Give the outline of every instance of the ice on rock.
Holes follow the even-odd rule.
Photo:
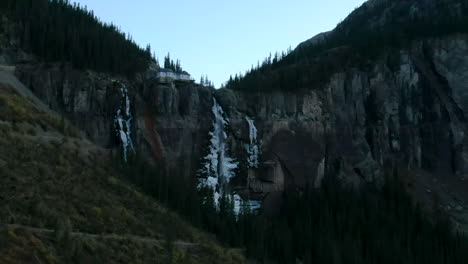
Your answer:
[[[254,144],[256,142],[257,136],[257,130],[254,124],[254,120],[246,116],[246,121],[248,122],[249,126],[249,134],[250,144]]]
[[[224,185],[229,183],[230,179],[235,176],[234,170],[237,168],[238,164],[235,160],[227,155],[227,150],[226,141],[228,137],[227,133],[225,131],[225,126],[229,123],[223,116],[223,111],[221,106],[217,103],[216,99],[213,99],[213,103],[212,112],[214,116],[213,129],[209,134],[211,138],[210,141],[209,154],[204,159],[205,164],[201,172],[202,179],[200,179],[198,187],[200,188],[207,187],[213,190],[215,202],[216,206],[219,202],[219,199],[222,195],[224,191]]]
[[[250,142],[245,147],[247,151],[247,160],[249,167],[254,168],[258,168],[259,163],[258,160],[259,152],[259,148],[257,142],[257,128],[255,127],[254,120],[246,116],[246,121],[248,122],[249,128],[249,138]]]
[[[261,205],[262,207],[261,201],[249,200],[243,200],[239,195],[235,194],[231,197],[233,204],[234,208],[233,210],[236,216],[240,215],[244,210],[251,212],[255,212],[261,209]]]
[[[223,111],[221,107],[214,98],[213,103],[212,111],[215,118],[213,122],[213,131],[209,133],[210,137],[211,137],[210,142],[211,144],[209,150],[210,150],[209,154],[205,158],[205,168],[207,169],[202,172],[205,176],[217,178],[220,183],[228,183],[230,178],[234,177],[234,169],[236,169],[238,164],[231,158],[227,154],[227,145],[226,147],[227,134],[225,131],[225,127],[228,123],[223,116]]]
[[[127,153],[129,148],[134,151],[133,143],[131,137],[131,119],[132,119],[130,111],[130,99],[128,95],[128,90],[122,83],[120,90],[122,94],[123,102],[124,105],[121,104],[119,109],[117,109],[116,114],[114,121],[114,125],[116,130],[117,136],[120,140],[122,144],[123,157],[125,162],[127,161]]]
[[[226,186],[235,175],[235,170],[239,164],[232,158],[228,156],[228,149],[226,143],[228,136],[224,127],[230,123],[223,115],[224,113],[222,108],[214,98],[213,103],[212,112],[214,116],[213,126],[213,130],[209,132],[210,140],[209,152],[204,159],[204,164],[200,173],[201,177],[199,181],[198,188],[210,188],[213,192],[214,205],[219,209],[219,202],[222,196],[226,195],[227,199],[233,204],[233,211],[235,215],[239,215],[244,207],[248,207],[252,211],[258,210],[261,206],[261,203],[257,201],[244,201],[238,194],[232,193],[227,193]],[[249,165],[253,167],[258,167],[258,161],[257,130],[252,119],[246,118],[249,123],[250,143],[248,148],[249,154]]]
[[[216,208],[219,209],[219,202],[221,198],[221,194],[217,191],[215,191],[213,195],[214,203]]]
[[[252,211],[256,211],[261,209],[262,204],[261,201],[251,200],[249,200],[245,202],[247,207]]]
[[[241,212],[241,208],[242,200],[240,196],[236,194],[235,194],[233,195],[232,196],[234,208],[233,209],[235,215],[239,215]]]

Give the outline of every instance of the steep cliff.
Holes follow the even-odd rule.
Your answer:
[[[233,137],[247,141],[248,133],[244,116],[254,117],[258,132],[264,161],[273,155],[285,170],[285,184],[319,187],[323,175],[335,175],[354,186],[364,183],[382,184],[386,175],[401,175],[418,197],[427,204],[432,204],[432,196],[437,195],[442,197],[441,205],[450,209],[457,208],[455,215],[466,217],[467,164],[466,109],[466,84],[468,61],[464,58],[468,52],[468,36],[460,34],[436,39],[430,39],[414,42],[410,48],[381,54],[380,58],[364,69],[357,67],[334,73],[324,86],[311,87],[292,93],[278,92],[254,93],[226,90],[216,90],[216,95],[230,118]],[[233,149],[242,149],[233,142]]]
[[[0,263],[146,263],[150,262],[177,263],[183,262],[208,263],[247,263],[241,251],[222,248],[212,237],[198,230],[175,213],[125,180],[124,167],[115,163],[109,150],[98,146],[74,133],[74,129],[56,113],[51,111],[12,75],[12,67],[0,67],[0,241]]]
[[[319,188],[323,178],[333,174],[352,187],[368,183],[382,185],[386,175],[400,175],[418,199],[430,205],[435,194],[441,197],[440,205],[452,211],[463,223],[468,207],[468,198],[465,191],[468,184],[466,117],[468,110],[467,73],[468,35],[451,30],[439,36],[419,35],[417,39],[407,39],[407,45],[373,50],[373,56],[357,63],[347,63],[341,55],[350,51],[345,46],[330,47],[310,61],[316,69],[327,68],[329,77],[314,83],[315,76],[303,76],[299,86],[289,90],[271,90],[263,86],[260,92],[229,89],[214,90],[192,83],[179,82],[162,84],[144,74],[131,79],[75,69],[62,63],[38,63],[23,54],[9,46],[1,59],[17,65],[16,75],[40,98],[52,109],[63,114],[85,132],[86,136],[98,145],[109,148],[116,148],[124,142],[116,131],[116,115],[123,106],[129,107],[125,119],[131,121],[127,127],[120,130],[133,141],[135,153],[175,177],[198,177],[205,156],[209,154],[210,138],[214,117],[212,109],[215,98],[229,121],[226,130],[227,153],[237,162],[236,175],[231,181],[232,188],[245,199],[264,200],[274,211],[280,193],[288,187]],[[338,40],[355,39],[379,27],[392,29],[391,25],[399,25],[401,17],[425,19],[438,4],[434,1],[419,2],[415,1],[371,1],[355,12],[333,31],[313,40],[312,46],[338,34]],[[454,1],[447,1],[448,5],[439,10],[454,13]],[[347,67],[329,67],[328,57]],[[296,64],[286,68],[293,71],[301,64]],[[388,14],[380,21],[375,14]],[[399,14],[394,22],[389,14]],[[400,10],[412,10],[408,15]],[[364,22],[366,27],[356,27]],[[303,43],[298,50],[308,45]]]
[[[464,146],[465,140],[465,128],[466,94],[464,90],[466,61],[461,54],[467,51],[467,35],[456,35],[451,37],[435,40],[428,40],[415,43],[410,50],[401,50],[397,53],[385,54],[367,69],[351,68],[346,71],[334,73],[326,85],[319,87],[312,87],[293,93],[278,92],[264,93],[249,93],[227,90],[218,90],[215,94],[231,119],[232,129],[237,138],[248,139],[244,116],[250,116],[255,119],[262,141],[262,148],[268,151],[273,151],[284,162],[289,158],[303,164],[315,160],[316,164],[310,175],[315,175],[316,168],[322,159],[326,159],[327,171],[339,168],[345,172],[348,178],[355,174],[355,180],[382,181],[383,168],[390,169],[404,168],[408,169],[421,168],[436,173],[466,175]],[[297,158],[292,154],[280,154],[290,148],[301,154]],[[306,173],[291,167],[287,169],[296,176]],[[274,137],[288,130],[292,134],[283,138]],[[334,164],[333,159],[343,158],[339,164]],[[274,148],[281,142],[285,145],[278,150]],[[299,145],[293,145],[296,137]],[[315,142],[307,142],[311,138]],[[314,181],[314,176],[309,180]]]
[[[324,175],[338,175],[342,180],[355,186],[365,182],[382,184],[385,174],[402,173],[418,176],[417,170],[431,174],[427,180],[431,182],[439,176],[452,185],[464,184],[467,174],[466,117],[468,97],[465,87],[468,64],[463,55],[468,53],[468,37],[461,34],[447,37],[414,42],[411,48],[382,54],[374,63],[365,69],[358,67],[335,73],[325,85],[292,92],[270,92],[252,93],[224,89],[216,90],[189,83],[160,84],[154,79],[121,80],[118,84],[111,76],[74,70],[65,66],[38,64],[19,65],[15,73],[34,93],[53,109],[64,114],[86,133],[91,140],[104,147],[117,147],[121,140],[115,134],[115,114],[120,106],[122,82],[126,84],[129,93],[133,135],[136,151],[170,172],[185,177],[194,177],[200,168],[202,159],[208,152],[209,136],[213,120],[212,112],[213,98],[217,99],[229,119],[228,140],[230,155],[240,162],[233,184],[247,198],[262,199],[268,194],[283,190],[289,185],[318,187]],[[245,118],[251,118],[257,131],[260,156],[259,168],[249,168],[247,151],[244,145],[249,144],[249,123]],[[268,162],[279,163],[282,179],[271,179]],[[465,199],[453,193],[453,199],[445,202],[452,207],[463,207]],[[430,184],[420,188],[429,189],[436,188]],[[410,181],[422,181],[413,177]]]
[[[166,165],[168,169],[175,168],[180,168],[183,174],[187,175],[196,171],[203,148],[203,140],[207,140],[207,136],[212,118],[210,114],[213,90],[190,83],[166,84],[159,83],[154,79],[143,79],[129,80],[104,74],[99,74],[89,71],[85,72],[74,69],[67,65],[57,64],[30,63],[17,66],[15,75],[52,109],[62,113],[85,132],[87,137],[101,146],[109,148],[117,147],[121,142],[119,135],[115,133],[117,113],[122,106],[123,97],[128,95],[128,116],[133,119],[131,125],[128,129],[132,131],[136,151],[156,163]]]

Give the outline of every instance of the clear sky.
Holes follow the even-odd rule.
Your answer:
[[[275,51],[286,51],[289,46],[294,49],[299,43],[321,32],[331,30],[355,8],[361,5],[366,0],[237,0],[231,1],[213,0],[74,0],[81,5],[93,10],[95,15],[105,22],[112,22],[121,28],[121,30],[132,35],[133,39],[143,47],[149,43],[161,62],[169,51],[172,58],[181,60],[181,65],[198,81],[201,75],[208,75],[209,79],[218,87],[232,75],[245,71]]]

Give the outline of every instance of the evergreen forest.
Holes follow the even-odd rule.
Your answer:
[[[195,179],[186,179],[149,167],[140,159],[134,157],[129,164],[121,165],[126,179],[141,187],[144,191],[178,212],[194,225],[216,235],[219,240],[227,246],[245,248],[248,257],[262,263],[304,263],[361,264],[370,263],[394,264],[465,263],[468,258],[468,239],[454,229],[447,215],[435,205],[432,211],[424,210],[417,205],[396,176],[389,177],[382,189],[367,185],[358,191],[341,186],[338,180],[332,177],[326,178],[320,190],[291,189],[284,193],[281,211],[278,215],[268,215],[262,212],[253,212],[244,207],[239,216],[234,215],[232,201],[226,197],[222,198],[218,210],[214,205],[210,190],[197,191]]]
[[[44,61],[55,62],[69,62],[77,69],[89,69],[101,72],[123,75],[131,77],[136,73],[146,71],[150,62],[155,62],[149,45],[144,49],[140,47],[132,40],[131,36],[122,32],[114,25],[100,22],[92,12],[76,4],[71,4],[66,0],[1,0],[0,5],[0,13],[7,15],[1,20],[0,31],[12,34],[8,39],[17,39],[18,48],[36,55]],[[14,25],[14,30],[9,29],[8,20]]]
[[[318,88],[327,82],[333,73],[346,71],[353,68],[365,71],[370,69],[371,62],[379,58],[389,61],[389,65],[398,57],[400,49],[410,49],[412,44],[421,39],[439,38],[455,33],[468,33],[468,1],[441,0],[437,1],[418,1],[424,10],[414,9],[414,0],[397,0],[395,1],[373,1],[372,5],[365,3],[354,11],[332,31],[326,34],[323,39],[312,44],[299,45],[297,49],[268,56],[262,63],[255,65],[244,74],[237,74],[229,79],[226,84],[227,88],[248,92],[293,91],[304,89],[314,89]],[[458,9],[453,10],[454,2],[458,5]]]
[[[291,188],[284,193],[279,214],[271,215],[244,207],[239,216],[233,213],[233,200],[223,196],[218,207],[214,206],[211,189],[198,190],[196,177],[187,178],[167,171],[163,164],[149,166],[144,158],[133,155],[126,164],[116,160],[114,166],[118,168],[124,178],[171,209],[177,212],[193,225],[216,236],[226,247],[243,248],[249,258],[261,263],[368,264],[464,264],[468,262],[468,239],[453,227],[449,218],[438,206],[435,200],[433,210],[422,209],[413,199],[397,175],[388,177],[383,187],[363,186],[358,191],[341,185],[339,180],[331,176],[326,177],[320,190],[309,188]],[[227,82],[226,88],[251,92],[286,91],[314,88],[327,81],[332,73],[351,68],[366,69],[371,62],[383,54],[396,53],[400,49],[408,48],[418,39],[439,37],[456,32],[468,33],[468,1],[460,1],[458,15],[448,16],[453,10],[445,10],[447,0],[440,0],[432,10],[426,10],[427,16],[411,16],[411,24],[407,20],[411,0],[394,0],[399,2],[398,8],[392,8],[392,1],[380,1],[371,10],[365,5],[357,9],[320,42],[271,56],[243,75],[236,75]],[[17,39],[17,48],[36,55],[44,61],[70,63],[77,69],[87,69],[132,77],[136,74],[145,71],[150,63],[157,63],[149,46],[142,48],[127,34],[114,25],[100,22],[93,13],[85,8],[64,0],[0,0],[0,12],[7,17],[1,17],[0,32],[12,35],[8,39]],[[164,60],[164,67],[179,72],[183,71],[179,61],[174,62],[168,53]],[[391,10],[391,17],[385,19],[381,26],[374,27],[368,22],[381,18],[383,10]],[[201,78],[201,84],[213,87],[207,76]]]

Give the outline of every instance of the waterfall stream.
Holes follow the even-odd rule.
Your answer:
[[[210,137],[210,142],[209,153],[204,159],[204,165],[200,173],[199,188],[210,188],[213,192],[214,205],[219,209],[219,201],[223,194],[227,194],[226,197],[231,201],[234,206],[233,210],[236,215],[240,213],[242,207],[247,207],[251,210],[258,210],[261,206],[261,202],[244,200],[237,194],[233,193],[226,193],[228,189],[227,187],[231,178],[235,176],[235,170],[238,166],[238,162],[228,156],[228,149],[226,143],[228,136],[225,129],[229,122],[224,116],[223,108],[217,102],[214,98],[213,103],[212,112],[214,116],[213,126],[213,130],[209,133]],[[252,119],[245,117],[249,125],[249,130],[250,144],[246,145],[248,153],[248,163],[250,167],[258,167],[258,157],[257,130]]]
[[[219,203],[219,199],[223,193],[226,184],[228,184],[231,178],[235,176],[235,170],[239,164],[227,155],[227,147],[226,145],[227,135],[225,131],[225,126],[229,123],[223,116],[224,113],[221,106],[217,103],[216,99],[213,99],[213,103],[212,112],[214,116],[213,127],[213,131],[209,134],[211,138],[210,141],[209,154],[204,159],[204,166],[201,173],[205,178],[200,179],[199,188],[206,187],[213,189],[214,198],[214,202],[217,207]]]
[[[129,148],[134,151],[133,143],[131,137],[131,121],[132,119],[130,111],[130,99],[128,95],[128,91],[125,85],[121,84],[120,90],[122,95],[121,103],[119,109],[117,109],[114,121],[114,126],[116,130],[117,137],[121,140],[123,156],[125,162],[127,162],[127,153]]]
[[[254,168],[258,168],[259,162],[258,163],[259,148],[257,142],[257,130],[254,123],[254,120],[247,116],[246,115],[246,120],[249,126],[249,139],[250,143],[245,145],[245,147],[247,151],[247,160],[249,167]]]

